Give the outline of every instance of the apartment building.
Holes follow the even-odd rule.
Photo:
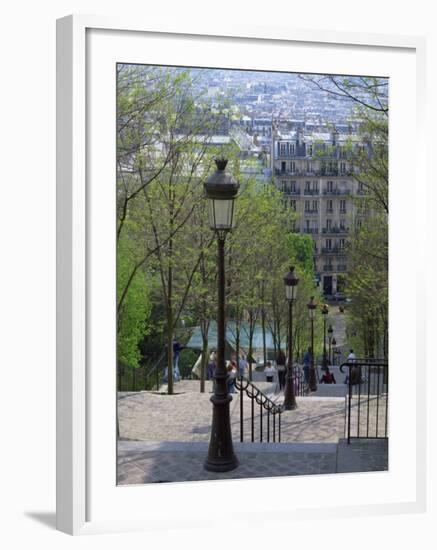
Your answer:
[[[346,246],[349,234],[357,220],[357,205],[354,197],[363,194],[363,190],[356,180],[352,177],[354,168],[352,161],[353,152],[362,146],[355,134],[341,134],[337,132],[307,134],[301,129],[292,132],[282,133],[274,127],[272,141],[271,166],[277,188],[283,193],[285,202],[292,212],[296,213],[295,231],[312,235],[314,242],[314,262],[317,279],[325,296],[330,297],[345,291],[345,285],[348,269]]]

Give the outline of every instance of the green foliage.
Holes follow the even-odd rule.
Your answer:
[[[141,357],[139,346],[141,341],[148,331],[148,321],[151,309],[151,304],[149,298],[149,288],[144,271],[140,269],[134,275],[131,282],[124,301],[119,312],[117,337],[118,347],[118,360],[122,363],[134,367],[138,367]],[[133,261],[133,252],[134,244],[130,242],[128,237],[124,237],[119,243],[117,267],[117,295],[119,296],[126,284],[126,279],[131,276]]]
[[[180,352],[179,362],[179,366],[180,372],[182,377],[186,378],[191,375],[191,370],[198,358],[199,353],[191,349],[185,349]]]

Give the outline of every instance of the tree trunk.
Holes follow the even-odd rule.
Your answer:
[[[207,337],[208,331],[206,331],[206,336],[204,332],[202,335],[203,348],[202,346],[201,372],[200,379],[200,392],[203,393],[205,392],[205,387],[206,369],[208,361],[208,339]]]

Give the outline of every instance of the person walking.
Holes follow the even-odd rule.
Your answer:
[[[244,353],[241,353],[239,361],[239,376],[242,377],[246,374],[246,371],[248,364],[245,356]]]
[[[217,361],[217,355],[215,350],[212,350],[210,355],[208,364],[207,369],[207,376],[208,380],[213,380],[215,372],[216,363]]]
[[[349,368],[348,374],[345,379],[343,383],[348,384],[355,385],[360,383],[360,369],[358,366],[350,365]],[[347,363],[351,363],[353,364],[356,359],[356,356],[352,348],[347,358]]]
[[[312,350],[310,346],[305,352],[303,358],[303,362],[304,380],[305,384],[309,384],[309,376],[310,370],[312,363]]]
[[[285,387],[285,381],[286,361],[286,357],[284,352],[280,349],[277,356],[276,360],[278,376],[279,390],[280,391],[284,389]]]
[[[232,359],[227,367],[228,373],[227,385],[228,389],[228,393],[234,393],[236,392],[235,385],[235,380],[237,376],[237,365],[235,361],[233,360]]]
[[[175,382],[179,381],[180,377],[179,362],[180,352],[184,349],[186,349],[186,346],[182,346],[177,340],[173,340],[173,368],[174,380]]]

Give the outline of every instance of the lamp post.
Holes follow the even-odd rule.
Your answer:
[[[233,449],[230,420],[230,402],[233,398],[228,392],[227,381],[228,375],[225,363],[225,270],[224,265],[225,257],[225,241],[227,232],[233,228],[234,201],[238,193],[239,185],[226,171],[227,160],[222,158],[215,161],[217,169],[208,179],[204,185],[205,196],[208,200],[210,225],[215,232],[218,246],[218,300],[217,323],[217,363],[214,376],[215,380],[214,392],[210,399],[213,405],[213,409],[210,441],[208,455],[203,467],[208,471],[223,472],[232,470],[238,467],[238,461]]]
[[[335,337],[332,340],[332,363],[334,363],[336,352],[337,351],[336,348],[337,343]]]
[[[323,356],[323,370],[326,370],[327,366],[327,359],[326,338],[326,323],[327,317],[329,310],[328,304],[324,304],[321,311],[323,319],[324,329],[324,335]]]
[[[331,348],[332,341],[333,329],[331,325],[330,324],[327,331],[328,333],[328,341],[329,345],[328,358],[330,364],[332,365]]]
[[[283,405],[285,410],[294,410],[297,406],[295,395],[292,352],[293,346],[292,336],[293,328],[293,305],[296,299],[297,291],[297,285],[299,280],[294,273],[294,267],[290,267],[290,270],[284,278],[284,282],[287,300],[289,305],[289,313],[288,358],[286,376],[286,381],[284,393],[284,401]]]
[[[314,322],[316,310],[316,305],[314,301],[314,296],[312,296],[309,303],[307,305],[309,313],[309,316],[311,324],[311,362],[309,376],[309,385],[310,391],[317,391],[317,382],[315,365],[314,356]]]

